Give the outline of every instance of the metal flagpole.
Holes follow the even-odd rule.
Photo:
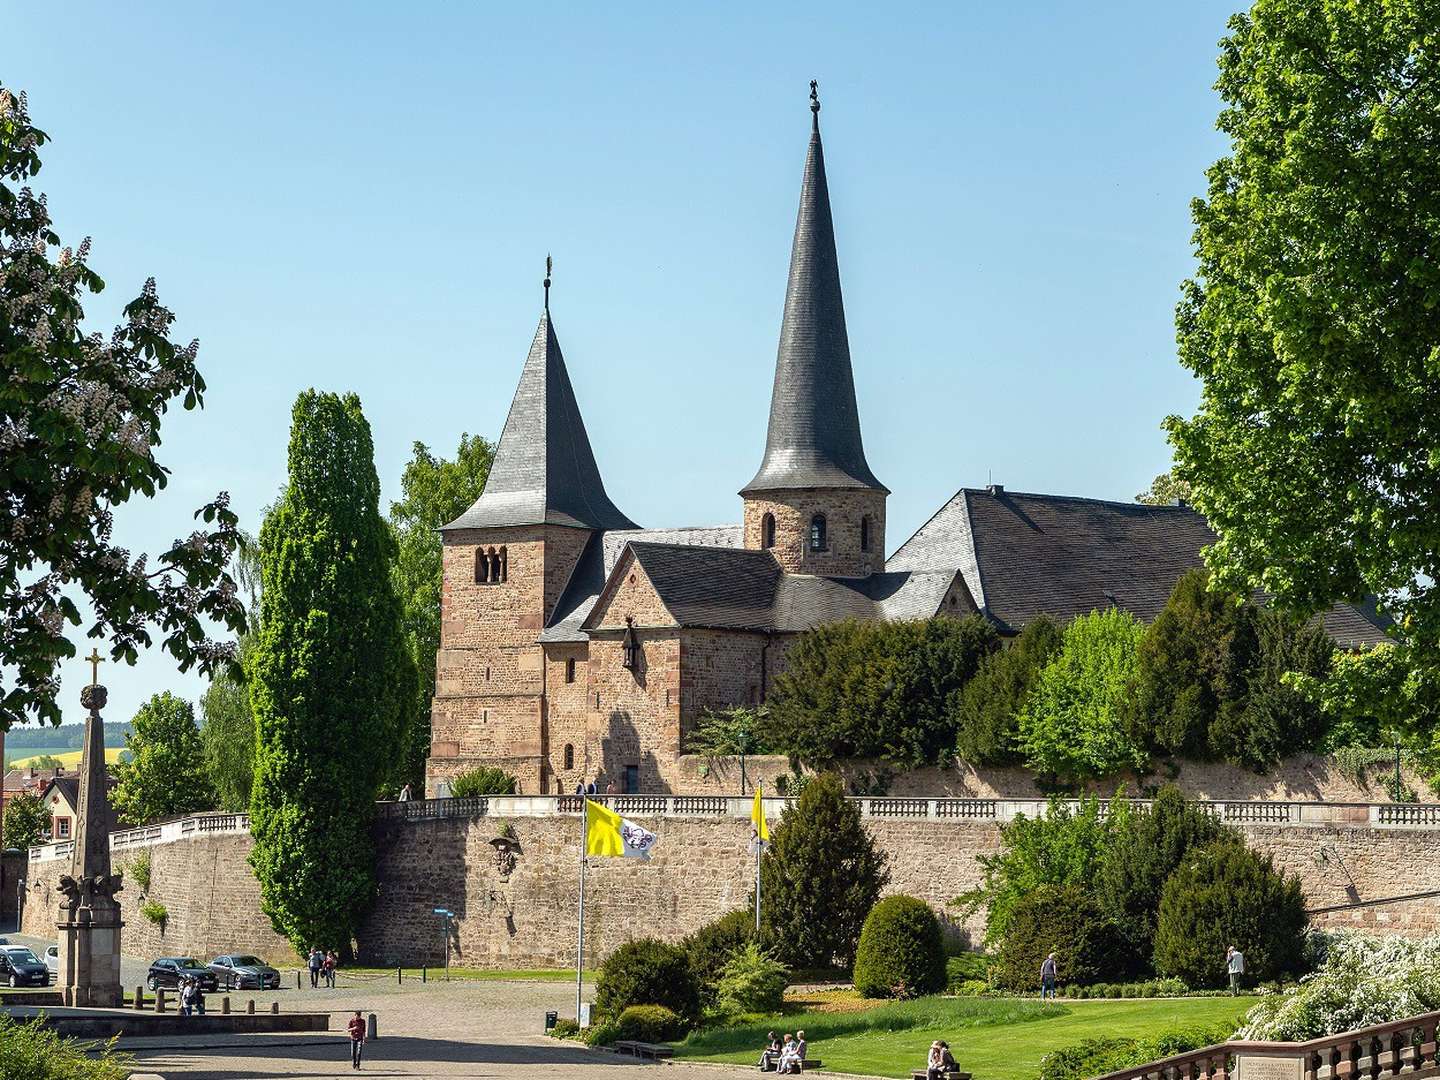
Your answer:
[[[577,943],[576,1002],[576,1022],[580,1024],[583,993],[584,906],[586,857],[587,810],[585,797],[581,795],[580,832],[579,905]]]
[[[760,840],[757,832],[754,843],[755,849],[755,927],[757,938],[760,932],[761,916],[761,859],[764,843]]]

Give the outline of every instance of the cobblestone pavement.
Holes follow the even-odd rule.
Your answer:
[[[380,1038],[367,1044],[363,1075],[411,1078],[572,1077],[584,1080],[630,1080],[643,1074],[651,1080],[723,1080],[752,1071],[709,1066],[636,1064],[632,1059],[589,1050],[574,1043],[552,1039],[542,1034],[546,1010],[573,1015],[574,987],[561,983],[532,982],[414,983],[348,980],[334,991],[310,990],[238,995],[268,1009],[270,1000],[280,1000],[282,1011],[330,1011],[331,1035],[234,1037],[188,1040],[138,1040],[121,1046],[135,1055],[138,1074],[154,1073],[168,1080],[282,1080],[353,1076],[344,1026],[354,1009],[376,1014]]]

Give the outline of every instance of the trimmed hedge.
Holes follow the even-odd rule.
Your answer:
[[[923,996],[940,992],[948,983],[942,931],[934,913],[924,901],[908,896],[898,895],[885,898],[874,905],[863,923],[853,973],[854,987],[866,998]]]
[[[1083,1080],[1225,1041],[1231,1035],[1230,1028],[1195,1028],[1168,1031],[1152,1039],[1103,1037],[1088,1040],[1047,1053],[1041,1059],[1038,1080]]]
[[[1041,964],[1049,952],[1056,951],[1060,984],[1090,984],[1102,978],[1111,967],[1118,942],[1114,927],[1091,896],[1077,886],[1040,886],[1016,902],[992,972],[995,984],[1003,989],[1025,991],[1039,988]]]
[[[657,1005],[634,1005],[627,1008],[620,1014],[616,1024],[619,1039],[646,1042],[665,1042],[682,1038],[687,1033],[689,1025],[671,1009]]]
[[[1245,955],[1245,979],[1250,985],[1299,974],[1304,968],[1304,933],[1308,921],[1299,879],[1276,870],[1270,857],[1263,857],[1234,840],[1218,842],[1191,854],[1172,874],[1162,890],[1155,941],[1155,964],[1158,974],[1176,976],[1193,987],[1219,987],[1226,983],[1225,951],[1234,944]]]
[[[640,939],[620,946],[605,961],[599,974],[596,998],[597,1009],[604,1019],[614,1021],[632,1005],[662,1005],[692,1025],[700,1015],[699,990],[684,949],[652,939]]]

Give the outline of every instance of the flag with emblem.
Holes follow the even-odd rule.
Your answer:
[[[755,837],[761,842],[769,842],[768,826],[764,814],[762,799],[761,785],[757,784],[755,789],[752,813],[752,822],[755,832]]]
[[[628,820],[603,805],[587,799],[585,804],[586,822],[586,838],[585,853],[590,856],[609,856],[648,859],[650,851],[659,838],[655,834]]]

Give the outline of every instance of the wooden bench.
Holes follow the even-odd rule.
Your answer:
[[[802,1063],[802,1071],[807,1071],[821,1069],[823,1068],[823,1061],[819,1058],[807,1058]],[[763,1071],[771,1072],[776,1071],[776,1066],[773,1064]],[[967,1076],[966,1080],[970,1080]]]
[[[944,1074],[945,1080],[971,1080],[971,1074],[960,1070],[947,1070]],[[912,1070],[912,1080],[927,1080],[928,1074],[928,1069]]]
[[[615,1042],[615,1051],[643,1059],[659,1060],[673,1057],[674,1051],[673,1047],[667,1044],[651,1043],[634,1040],[623,1040]]]

